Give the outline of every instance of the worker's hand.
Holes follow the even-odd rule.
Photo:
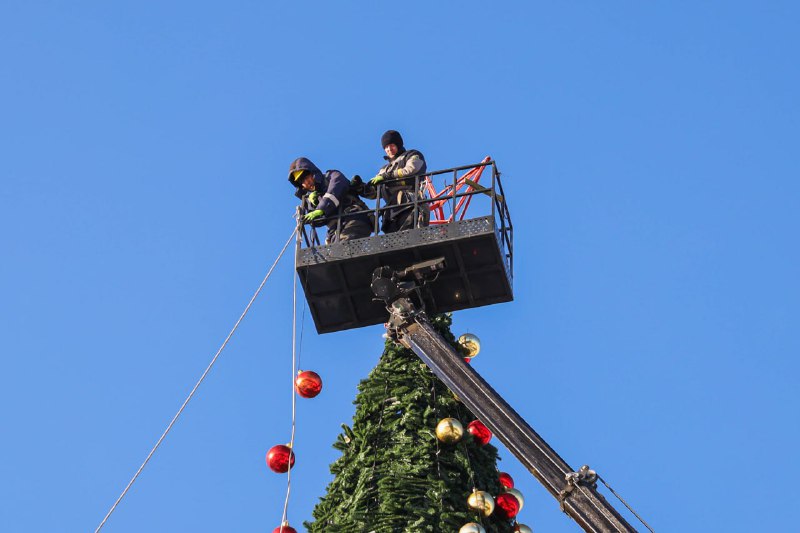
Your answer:
[[[385,180],[386,176],[382,174],[379,174],[372,178],[369,182],[369,184],[373,186],[377,186],[377,185]]]
[[[313,207],[315,207],[318,205],[319,201],[318,195],[317,191],[312,191],[308,196],[308,200],[309,204]]]
[[[306,222],[310,222],[324,215],[324,211],[320,209],[318,209],[309,213],[304,216],[304,221]]]

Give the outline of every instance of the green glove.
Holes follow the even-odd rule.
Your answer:
[[[324,215],[324,211],[319,209],[318,209],[309,213],[304,216],[304,221],[306,222],[310,222]]]
[[[317,191],[312,191],[308,196],[308,201],[311,206],[316,207],[319,202],[318,195]]]
[[[385,175],[381,174],[379,174],[372,178],[369,182],[369,184],[373,186],[377,186],[377,185],[385,180]]]

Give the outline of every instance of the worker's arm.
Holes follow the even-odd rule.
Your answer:
[[[407,161],[403,168],[397,169],[386,174],[386,178],[401,178],[413,175],[418,173],[422,170],[424,163],[423,159],[419,155],[413,154]]]
[[[330,177],[328,186],[326,191],[321,197],[317,206],[317,210],[322,210],[326,216],[330,216],[336,213],[340,204],[349,190],[350,185],[349,181],[340,171],[330,171]]]

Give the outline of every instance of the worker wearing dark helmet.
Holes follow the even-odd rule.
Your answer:
[[[296,189],[295,196],[302,199],[308,211],[303,217],[305,222],[313,223],[321,217],[335,217],[327,222],[326,244],[367,237],[371,234],[374,218],[366,213],[350,215],[347,214],[369,209],[356,194],[351,192],[350,181],[338,170],[328,170],[324,174],[307,158],[301,157],[291,162],[288,179]],[[338,222],[335,215],[341,213],[341,224],[338,240],[336,235]]]
[[[402,137],[396,130],[388,130],[382,135],[381,144],[386,154],[384,158],[388,162],[379,171],[377,175],[366,184],[361,194],[367,198],[376,198],[379,190],[385,206],[390,208],[384,211],[382,217],[382,229],[384,234],[428,225],[430,218],[428,204],[418,204],[416,220],[414,216],[414,206],[408,206],[391,208],[400,204],[412,202],[417,198],[422,198],[424,194],[421,184],[415,191],[415,177],[424,174],[427,169],[423,154],[416,150],[406,150]]]

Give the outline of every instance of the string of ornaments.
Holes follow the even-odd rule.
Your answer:
[[[474,488],[472,493],[467,497],[467,506],[481,516],[486,517],[496,514],[507,520],[515,520],[513,531],[517,533],[532,533],[532,527],[516,522],[516,516],[524,506],[524,498],[521,492],[514,488],[514,482],[511,476],[504,472],[500,472],[498,480],[504,491],[493,497],[490,493]],[[438,422],[435,432],[439,441],[447,445],[453,445],[461,441],[465,433],[465,429],[460,421],[454,418],[449,417],[443,419]],[[460,336],[457,341],[463,354],[465,362],[470,363],[472,359],[480,353],[481,345],[479,338],[473,334],[467,333]],[[484,446],[489,443],[493,435],[489,429],[478,419],[467,423],[466,432],[470,434],[474,443],[479,446]],[[479,522],[470,522],[460,528],[459,533],[486,533],[485,528]]]
[[[280,444],[272,447],[266,454],[266,463],[271,471],[281,474],[286,473],[295,465],[295,453],[288,444]],[[313,398],[320,394],[322,387],[322,379],[316,372],[300,370],[294,380],[294,388],[297,394],[303,398]],[[273,531],[273,533],[297,533],[297,530],[289,525],[288,521],[284,521],[277,527]]]
[[[508,473],[499,472],[499,482],[504,491],[494,497],[485,491],[474,488],[467,500],[467,507],[486,518],[495,513],[507,520],[514,519],[524,506],[524,498],[521,492],[514,488],[514,481]],[[295,454],[289,444],[277,444],[266,453],[266,463],[270,470],[280,474],[287,473],[295,464]],[[314,371],[299,371],[294,381],[294,389],[299,397],[311,399],[319,395],[322,389],[322,378]],[[435,431],[437,439],[444,444],[451,445],[460,442],[466,432],[460,421],[454,418],[448,417],[439,421]],[[481,346],[479,338],[475,334],[465,333],[458,338],[458,343],[465,356],[464,360],[468,363],[480,353]],[[479,446],[487,445],[493,436],[491,432],[481,421],[476,419],[468,424],[466,430],[472,437],[472,441]],[[460,528],[459,533],[486,533],[485,528],[477,522],[470,522]],[[290,526],[288,521],[283,521],[272,533],[297,533],[296,529]],[[532,533],[532,529],[526,525],[515,521],[513,532],[518,533]]]

